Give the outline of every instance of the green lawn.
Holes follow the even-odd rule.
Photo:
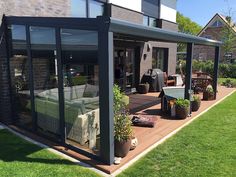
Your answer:
[[[6,130],[0,130],[0,176],[3,177],[18,177],[16,176],[23,177],[51,177],[49,176],[58,177],[77,177],[75,176],[82,177],[92,177],[99,176],[94,172],[62,158],[52,153],[45,149],[43,149],[20,138],[14,135]]]
[[[207,112],[164,143],[159,146],[137,162],[121,174],[119,175],[120,177],[127,176],[142,176],[181,177],[189,176],[190,177],[201,176],[208,177],[236,177],[236,92],[234,94]]]

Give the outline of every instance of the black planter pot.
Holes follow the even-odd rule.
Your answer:
[[[144,94],[148,93],[149,89],[149,84],[139,84],[138,87],[138,89],[137,89],[140,94]]]
[[[192,101],[191,104],[192,111],[194,112],[198,111],[199,107],[200,109],[201,101]]]
[[[203,100],[214,100],[214,93],[210,93],[205,91],[203,93]]]
[[[130,140],[120,142],[120,141],[115,140],[114,144],[115,146],[115,156],[118,157],[122,157],[122,158],[126,156],[128,153],[130,149],[131,145],[131,139],[128,139]]]
[[[190,108],[188,107],[183,107],[177,106],[175,107],[176,113],[176,118],[180,119],[184,119],[188,116]]]

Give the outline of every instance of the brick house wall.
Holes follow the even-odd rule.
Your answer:
[[[5,26],[1,24],[0,29],[0,121],[3,122],[8,123],[6,124],[11,123],[11,105],[10,88],[9,71],[7,57],[7,50],[6,35],[4,34],[4,30]]]

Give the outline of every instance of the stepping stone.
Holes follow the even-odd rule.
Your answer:
[[[115,165],[119,165],[122,159],[121,157],[115,157],[114,159],[114,163]]]

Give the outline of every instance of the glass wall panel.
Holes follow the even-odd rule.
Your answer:
[[[37,120],[38,131],[46,135],[54,138],[59,137],[60,133],[59,105],[58,82],[57,61],[55,49],[56,49],[55,36],[55,29],[46,27],[39,27],[31,26],[30,31],[32,60],[33,69],[34,87],[35,109]]]
[[[71,16],[74,17],[85,17],[87,16],[86,9],[86,0],[71,0]]]
[[[89,17],[92,18],[96,18],[98,16],[102,16],[104,11],[104,5],[103,3],[92,0],[89,0]]]
[[[18,50],[22,49],[26,49],[26,29],[24,25],[12,25],[8,28],[11,30],[12,44],[12,48]]]
[[[10,59],[10,66],[11,80],[12,92],[13,100],[14,118],[16,118],[16,123],[21,126],[23,126],[28,129],[32,128],[31,105],[30,99],[29,72],[29,60],[27,56],[26,45],[26,30],[25,26],[21,25],[11,25],[13,26],[9,26],[9,36],[11,36],[12,46],[12,51]]]
[[[61,29],[62,54],[64,79],[64,92],[66,135],[66,143],[95,154],[99,153],[99,136],[100,132],[99,119],[99,102],[98,71],[99,70],[97,58],[98,42],[98,36],[97,32],[91,31],[81,30],[65,29]]]
[[[152,56],[152,67],[153,69],[157,68],[162,70],[163,72],[164,70],[164,60],[167,59],[165,55],[165,50],[168,50],[164,48],[158,48],[154,47],[153,49]]]

